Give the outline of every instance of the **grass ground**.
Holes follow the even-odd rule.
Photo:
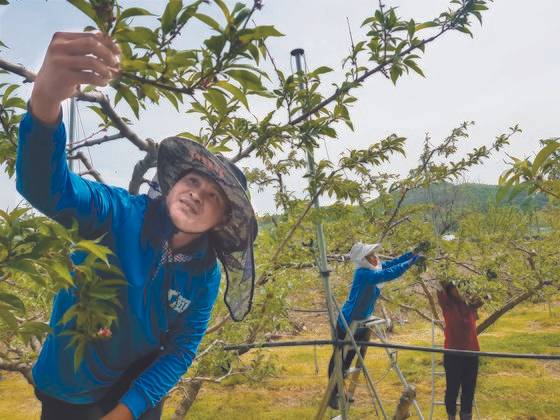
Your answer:
[[[326,384],[326,370],[331,350],[326,347],[300,347],[273,349],[280,370],[278,376],[257,384],[241,383],[226,385],[205,384],[190,412],[190,419],[266,419],[299,420],[313,418]],[[482,359],[476,398],[482,419],[560,419],[560,362],[544,362],[528,360],[494,359]],[[543,305],[529,305],[517,309],[508,314],[480,338],[482,350],[489,351],[560,354],[560,307],[556,307],[551,315]],[[18,374],[5,374],[0,382],[0,419],[22,420],[39,419],[39,405],[33,395],[31,387]],[[399,364],[408,380],[416,385],[419,404],[425,414],[429,413],[431,393],[431,355],[422,353],[400,351]],[[401,386],[394,372],[388,372],[388,360],[383,350],[371,348],[367,356],[367,364],[375,380],[387,412],[393,411],[401,392]],[[390,340],[398,343],[430,344],[430,326],[423,321],[414,321],[398,328]],[[360,384],[350,418],[359,419],[373,419],[377,418],[368,398],[365,386]],[[317,330],[313,327],[297,339],[309,339],[318,337]],[[440,399],[444,389],[444,380],[439,380],[437,389]],[[169,418],[173,405],[168,403],[163,419]],[[444,419],[443,409],[438,407],[434,418]]]

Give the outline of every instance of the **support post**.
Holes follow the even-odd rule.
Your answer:
[[[331,335],[333,341],[337,339],[336,325],[337,319],[332,303],[332,294],[329,277],[330,273],[327,261],[326,245],[324,237],[323,227],[320,220],[315,222],[315,229],[318,252],[317,261],[325,292]],[[335,355],[333,375],[335,375],[338,388],[339,404],[342,419],[346,420],[346,401],[344,388],[342,352],[337,350],[336,344],[333,349]],[[316,193],[316,187],[313,180],[315,171],[315,165],[313,151],[312,147],[307,147],[306,150],[310,180],[310,191],[311,197],[315,197]],[[303,75],[303,68],[304,50],[300,48],[291,51],[291,56],[295,58],[296,70],[299,74]],[[315,209],[320,209],[319,199],[317,196],[312,204]],[[306,89],[302,80],[299,85],[301,90]],[[305,112],[304,108],[301,112]]]
[[[76,106],[75,97],[70,98],[70,105],[69,128],[69,140],[68,145],[70,150],[71,149],[76,139],[75,130],[76,132],[75,119],[76,121],[75,108]],[[73,171],[74,167],[74,159],[69,159],[68,163],[70,171]]]

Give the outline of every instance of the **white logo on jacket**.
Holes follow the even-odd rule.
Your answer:
[[[176,312],[181,313],[185,311],[191,302],[191,301],[182,296],[178,291],[171,289],[168,292],[168,297],[169,307],[176,311]]]

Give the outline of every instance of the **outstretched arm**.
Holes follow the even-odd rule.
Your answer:
[[[66,144],[66,133],[61,112],[55,124],[45,124],[34,115],[33,104],[28,104],[28,111],[20,123],[16,167],[16,186],[19,193],[35,208],[51,218],[69,227],[74,219],[78,222],[81,237],[97,237],[109,230],[113,220],[119,220],[130,201],[130,195],[123,189],[112,187],[93,181],[87,180],[69,171],[65,150]]]
[[[415,257],[412,258],[400,263],[386,269],[378,270],[368,270],[367,282],[377,284],[394,280],[398,278],[404,274],[414,263]]]
[[[82,236],[99,235],[117,214],[118,207],[125,205],[129,197],[126,191],[83,179],[69,171],[66,161],[66,133],[62,119],[61,102],[75,95],[80,84],[90,84],[104,87],[117,71],[119,48],[105,35],[98,33],[80,33],[56,32],[51,40],[43,63],[35,81],[27,113],[20,123],[19,138],[16,166],[16,186],[21,195],[29,201],[34,207],[48,216],[68,226],[74,218],[80,226]]]
[[[406,261],[409,260],[415,256],[412,252],[408,252],[398,257],[391,260],[382,262],[382,268],[385,269],[389,268]]]

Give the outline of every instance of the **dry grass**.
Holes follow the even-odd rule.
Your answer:
[[[326,370],[331,351],[329,347],[318,347],[315,352],[314,347],[268,349],[277,355],[280,372],[278,376],[258,384],[244,383],[225,385],[205,384],[190,413],[190,419],[290,419],[299,420],[313,418],[327,382]],[[527,360],[514,360],[482,359],[477,394],[478,405],[483,419],[560,419],[560,362],[543,362]],[[533,305],[520,308],[509,314],[481,338],[481,348],[490,351],[553,353],[560,354],[560,308],[554,308],[553,318],[543,305]],[[29,385],[18,374],[4,374],[0,384],[0,420],[39,419],[39,406]],[[431,355],[422,353],[400,351],[399,363],[407,378],[416,385],[419,404],[425,414],[429,412],[431,397],[431,384],[430,379]],[[367,356],[367,364],[375,380],[387,412],[392,412],[400,395],[401,386],[394,372],[386,373],[389,366],[384,350],[371,348]],[[398,343],[425,344],[430,342],[430,326],[423,321],[412,321],[397,329],[391,340]],[[365,387],[360,385],[351,413],[351,419],[377,419],[368,396]],[[326,325],[322,317],[305,315],[308,328],[297,339],[310,339],[326,336]],[[173,400],[164,411],[164,419],[168,419],[172,411]],[[444,388],[444,381],[440,380],[437,387],[441,398]],[[438,408],[435,418],[444,418],[443,408]]]

